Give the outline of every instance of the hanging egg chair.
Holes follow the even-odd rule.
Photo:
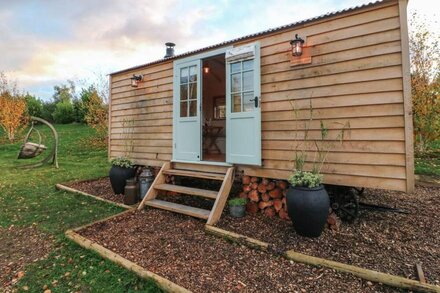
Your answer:
[[[50,123],[43,119],[36,117],[30,116],[31,123],[31,127],[25,137],[23,145],[22,145],[18,155],[18,159],[29,159],[34,158],[40,155],[49,148],[42,143],[42,137],[39,131],[34,126],[35,122],[39,122],[44,124],[50,128],[52,132],[54,138],[54,142],[50,152],[44,159],[39,162],[31,164],[19,166],[22,168],[32,168],[41,166],[47,163],[54,164],[57,169],[58,167],[57,155],[58,143],[58,135],[54,127]],[[38,137],[38,143],[31,142],[30,139],[31,135],[34,131]]]

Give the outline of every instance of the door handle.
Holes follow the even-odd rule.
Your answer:
[[[250,101],[254,101],[255,107],[256,108],[257,108],[259,103],[259,98],[257,96],[253,99],[248,100]]]

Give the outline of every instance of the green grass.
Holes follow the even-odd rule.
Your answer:
[[[427,175],[436,177],[440,178],[440,139],[431,143],[428,147],[426,152],[421,154],[416,154],[415,163],[415,173],[421,175]]]
[[[16,286],[20,292],[25,285],[30,289],[26,292],[41,292],[45,284],[54,292],[130,292],[134,291],[151,292],[159,292],[158,287],[150,280],[146,281],[108,261],[104,260],[96,254],[89,252],[72,243],[64,237],[64,231],[120,212],[122,209],[90,198],[58,191],[53,187],[57,183],[107,176],[110,165],[107,161],[107,150],[85,147],[81,140],[94,135],[94,130],[82,125],[55,125],[60,138],[59,155],[59,169],[49,166],[28,170],[17,168],[21,164],[39,160],[44,154],[38,158],[24,161],[16,159],[21,142],[13,144],[0,144],[0,226],[7,228],[12,225],[19,226],[27,226],[34,225],[41,231],[49,235],[55,236],[54,248],[48,259],[37,262],[26,267],[26,274]],[[50,144],[49,131],[43,127],[39,127],[45,139],[44,144]]]

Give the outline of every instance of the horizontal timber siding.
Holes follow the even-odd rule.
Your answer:
[[[398,1],[388,1],[381,4],[270,34],[239,42],[233,46],[259,41],[261,45],[261,57],[262,167],[238,166],[239,169],[250,175],[285,179],[292,170],[295,150],[304,149],[313,157],[313,148],[302,143],[305,134],[298,125],[307,119],[308,106],[312,103],[314,120],[310,126],[309,138],[320,138],[320,120],[329,128],[329,137],[334,143],[323,171],[327,183],[407,191],[407,146],[405,128],[407,123],[404,108],[404,96],[402,55],[401,31]],[[111,84],[110,157],[125,155],[127,148],[127,134],[124,130],[124,120],[132,120],[133,130],[130,136],[133,143],[132,158],[139,164],[159,166],[172,158],[172,133],[173,75],[172,60],[156,64],[112,75]],[[294,67],[290,66],[289,42],[296,33],[307,39],[307,45],[311,47],[312,63]],[[135,89],[130,86],[130,77],[134,74],[142,74],[145,80]],[[351,126],[342,145],[338,141],[338,134],[347,121]],[[311,167],[310,158],[306,163],[306,167]],[[299,110],[295,117],[293,106]]]

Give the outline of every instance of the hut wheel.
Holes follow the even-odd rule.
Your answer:
[[[337,186],[332,186],[329,190],[329,194],[331,202],[331,208],[341,220],[349,222],[353,221],[358,217],[359,213],[359,202],[358,193],[355,189],[351,187],[341,186],[335,187]]]

